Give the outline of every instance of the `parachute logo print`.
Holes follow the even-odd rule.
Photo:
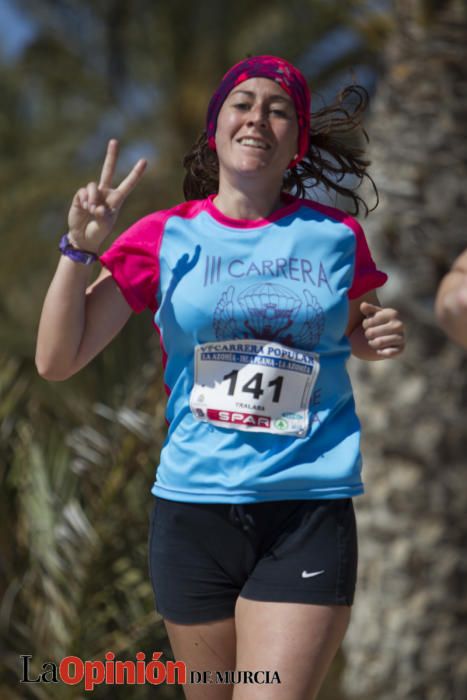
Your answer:
[[[240,323],[239,316],[235,311],[235,289],[231,285],[221,296],[217,304],[213,319],[214,332],[218,340],[244,339],[249,338],[277,341],[293,347],[312,348],[317,345],[324,329],[324,312],[317,299],[307,288],[302,291],[305,301],[305,320],[292,333],[291,329],[304,301],[295,293],[283,286],[269,283],[259,283],[249,287],[238,295],[237,302],[243,312],[244,320]]]

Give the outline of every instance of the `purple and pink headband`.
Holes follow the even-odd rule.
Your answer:
[[[311,97],[307,83],[302,73],[290,63],[281,58],[266,55],[248,58],[234,65],[224,76],[219,86],[210,100],[207,113],[207,123],[206,128],[209,148],[216,150],[215,136],[218,114],[228,94],[238,85],[246,80],[256,77],[263,77],[275,81],[293,100],[297,116],[299,130],[297,156],[290,164],[289,168],[295,165],[307,154],[309,143]]]

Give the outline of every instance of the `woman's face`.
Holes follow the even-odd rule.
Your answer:
[[[230,92],[222,106],[218,116],[215,140],[221,175],[223,171],[244,175],[267,174],[280,179],[297,152],[298,136],[298,126],[295,108],[292,98],[276,83],[270,79],[258,77],[249,79],[241,83]]]

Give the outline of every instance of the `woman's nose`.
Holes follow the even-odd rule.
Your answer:
[[[267,121],[265,109],[259,105],[250,110],[248,115],[248,119],[247,121],[248,125],[256,125],[261,124],[259,125],[265,126]]]

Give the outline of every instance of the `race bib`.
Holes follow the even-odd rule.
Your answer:
[[[251,340],[245,341],[234,340],[208,343],[196,346],[194,360],[194,384],[190,397],[190,407],[195,418],[219,426],[251,431],[304,437],[308,431],[310,398],[319,372],[319,355],[309,351],[292,348],[273,342],[261,340]]]

